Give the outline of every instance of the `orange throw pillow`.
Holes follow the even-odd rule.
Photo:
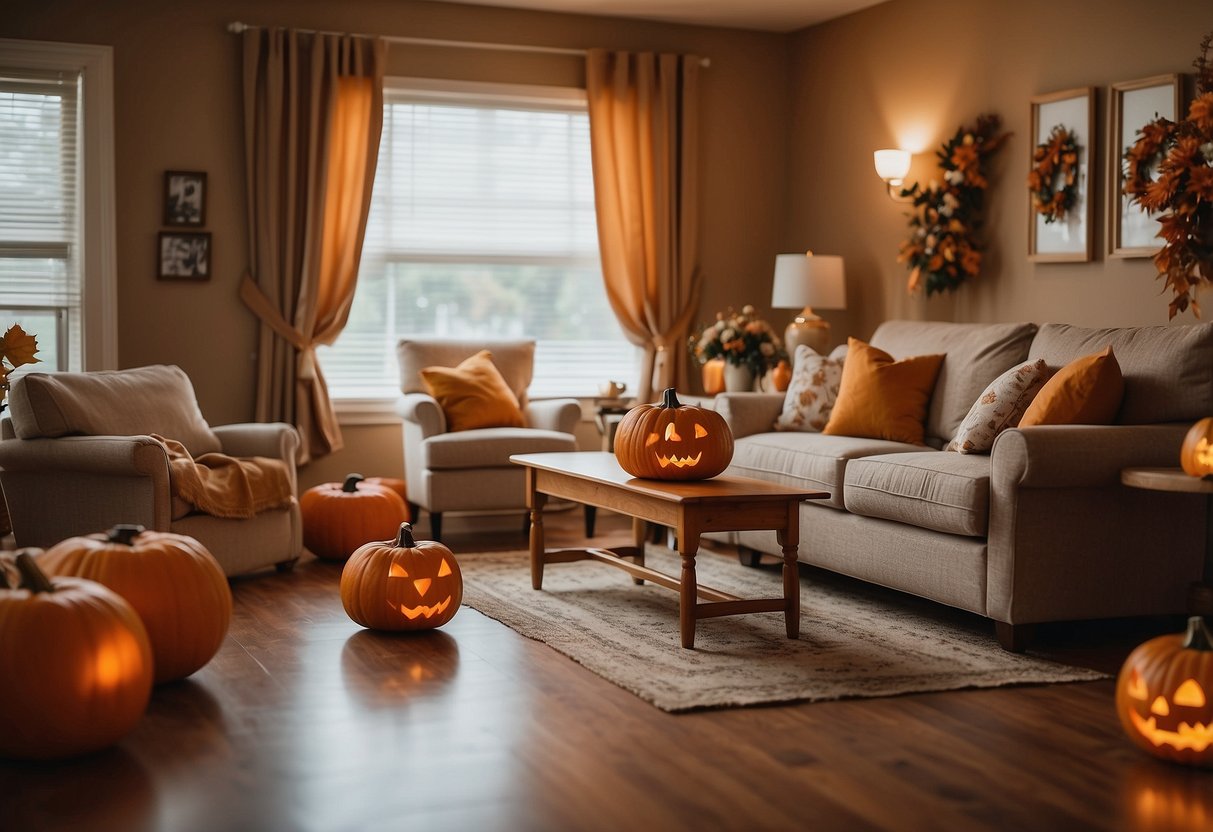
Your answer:
[[[921,445],[925,444],[923,424],[928,404],[944,355],[923,355],[896,361],[887,353],[857,339],[849,338],[847,355],[837,398],[828,422],[823,430],[823,434],[883,439]]]
[[[1020,421],[1019,426],[1075,424],[1111,424],[1115,418],[1123,397],[1124,383],[1119,365],[1110,345],[1102,351],[1075,360],[1063,367],[1042,387]]]
[[[446,417],[448,430],[452,432],[479,428],[502,427],[523,427],[525,424],[518,400],[494,365],[489,350],[482,350],[454,368],[432,366],[422,369],[420,374],[429,392],[438,402]]]

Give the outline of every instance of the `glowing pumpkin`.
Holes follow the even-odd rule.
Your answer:
[[[139,525],[117,525],[107,532],[64,540],[47,550],[39,562],[49,574],[84,578],[98,582],[122,596],[138,613],[147,631],[154,658],[154,676],[157,684],[187,677],[209,662],[222,644],[230,623],[233,601],[227,579],[213,555],[193,537],[166,532],[147,531]]]
[[[674,389],[664,390],[662,403],[653,405],[645,404],[632,409],[623,417],[616,431],[615,452],[620,466],[635,477],[671,480],[699,480],[716,476],[728,466],[733,454],[734,442],[727,424],[717,412],[693,406],[684,406],[678,401]]]
[[[359,473],[350,473],[343,483],[325,483],[309,489],[300,498],[304,546],[319,558],[344,561],[359,547],[368,542],[395,536],[398,525],[408,517],[408,510],[403,499],[386,485],[367,484]]]
[[[96,582],[70,577],[47,579],[27,552],[20,553],[15,560],[23,578],[22,589],[8,590],[6,579],[0,589],[0,713],[0,756],[27,759],[54,759],[94,751],[113,744],[131,730],[145,712],[152,686],[152,652],[145,629],[136,611],[117,594]]]
[[[1206,417],[1195,423],[1187,433],[1181,447],[1180,460],[1182,468],[1188,475],[1196,477],[1213,477],[1213,417]]]
[[[1147,752],[1160,758],[1198,766],[1213,766],[1213,638],[1199,616],[1189,618],[1187,633],[1164,636],[1147,641],[1132,652],[1122,668],[1117,682],[1116,707],[1123,728],[1133,742]]]
[[[343,606],[352,620],[369,629],[396,631],[436,628],[448,622],[458,610],[462,599],[463,586],[460,568],[450,550],[436,541],[415,541],[410,523],[401,523],[396,539],[368,543],[356,550],[343,567],[340,585]]]

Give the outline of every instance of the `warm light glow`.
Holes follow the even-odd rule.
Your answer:
[[[397,563],[393,562],[390,567],[389,577],[408,577],[407,571]]]
[[[701,425],[697,423],[694,427],[695,438],[702,438],[708,435],[708,431]]]
[[[419,605],[414,607],[409,607],[403,604],[396,605],[389,601],[389,607],[397,609],[409,619],[414,620],[421,616],[428,619],[440,614],[446,610],[452,599],[451,595],[446,597],[443,601],[432,606]]]
[[[657,459],[659,464],[663,468],[673,465],[679,468],[697,466],[702,456],[702,451],[693,457],[689,456],[679,457],[674,455],[670,456],[658,455]]]
[[[104,690],[112,690],[124,681],[126,674],[125,669],[138,660],[138,652],[132,639],[125,639],[120,643],[108,643],[97,649],[93,664],[93,680],[95,687]]]
[[[1144,702],[1148,697],[1148,691],[1144,681],[1138,671],[1134,668],[1126,692],[1133,699]]]
[[[675,441],[673,442],[681,441],[681,436],[676,431],[674,423],[672,422],[666,425],[664,436],[666,441]]]
[[[432,579],[426,578],[418,579],[413,582],[419,597],[423,597],[428,590],[432,582]]]
[[[1197,464],[1203,467],[1213,468],[1213,447],[1206,438],[1202,437],[1198,442],[1194,451],[1194,458]]]
[[[1194,679],[1188,679],[1177,688],[1173,698],[1174,704],[1178,706],[1199,708],[1205,706],[1206,698],[1203,690],[1198,682]]]
[[[874,152],[874,161],[876,170],[881,179],[891,186],[900,186],[909,172],[911,161],[910,151],[898,149],[882,149]]]
[[[1167,716],[1170,712],[1169,706],[1164,697],[1160,695],[1153,702],[1150,709],[1151,713],[1161,716]]]
[[[650,446],[654,444],[659,441],[659,437],[654,432],[648,435],[645,443],[646,447]]]
[[[1198,722],[1191,724],[1182,721],[1173,732],[1158,728],[1156,718],[1152,716],[1147,721],[1134,711],[1130,711],[1129,716],[1134,727],[1143,737],[1156,746],[1167,745],[1178,750],[1190,749],[1196,752],[1204,752],[1213,742],[1213,726]]]
[[[451,575],[452,571],[445,558],[443,559],[436,577],[443,577]]]

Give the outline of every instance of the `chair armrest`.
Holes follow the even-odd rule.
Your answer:
[[[576,426],[582,415],[581,407],[578,400],[571,399],[554,399],[530,401],[523,412],[528,426],[534,428],[561,432],[571,434],[575,432]]]
[[[167,483],[168,471],[168,457],[164,446],[149,436],[70,436],[51,439],[9,440],[0,441],[0,468],[7,472],[32,472],[41,473],[53,471],[79,472],[117,476],[163,476]]]
[[[218,426],[211,428],[219,438],[224,453],[231,456],[244,457],[260,456],[294,462],[300,442],[298,433],[294,427],[286,423],[242,423]]]
[[[411,423],[419,428],[422,439],[446,432],[447,428],[445,416],[437,401],[432,396],[422,393],[406,393],[398,397],[395,408],[398,415],[406,422]]]
[[[1120,483],[1120,471],[1127,467],[1178,467],[1180,446],[1190,425],[1182,424],[1093,426],[1085,425],[1055,425],[1008,429],[998,436],[991,451],[992,478],[1009,487],[1054,488],[1114,486]]]
[[[785,397],[784,393],[722,393],[715,397],[715,411],[723,417],[735,438],[773,431],[773,424],[781,412]]]

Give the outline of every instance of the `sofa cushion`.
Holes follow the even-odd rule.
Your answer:
[[[29,373],[14,383],[10,396],[12,421],[18,439],[29,439],[75,435],[109,435],[124,436],[157,434],[180,442],[195,456],[222,450],[222,443],[201,414],[190,379],[182,369],[173,365],[152,365],[127,370],[53,373]]]
[[[1111,346],[1099,352],[1074,360],[1060,370],[1046,383],[1022,417],[1019,426],[1082,424],[1101,425],[1112,424],[1122,401],[1124,386],[1122,375]]]
[[[923,420],[944,355],[920,355],[896,360],[886,352],[850,337],[838,396],[829,420],[822,432],[832,435],[868,437],[921,445],[925,444]]]
[[[782,412],[773,425],[775,430],[820,432],[828,421],[838,395],[847,348],[842,344],[827,356],[822,356],[807,345],[802,344],[797,346],[795,353],[795,368],[786,393]]]
[[[1213,386],[1210,382],[1210,369],[1213,365],[1213,322],[1207,324],[1094,329],[1061,324],[1043,324],[1032,343],[1029,355],[1033,358],[1043,358],[1054,371],[1080,357],[1112,345],[1124,379],[1124,395],[1116,422],[1122,424],[1145,424],[1176,421],[1193,421],[1213,413]]]
[[[791,487],[828,491],[831,495],[830,500],[815,500],[814,504],[843,509],[842,485],[845,468],[850,460],[870,455],[922,451],[921,446],[884,440],[836,436],[807,432],[773,432],[746,436],[736,440],[732,462],[725,473],[756,478]]]
[[[492,467],[511,467],[509,457],[513,454],[552,452],[568,452],[577,450],[575,437],[571,434],[554,431],[520,428],[487,428],[441,434],[428,438],[421,443],[421,466],[426,469],[476,469]]]
[[[510,389],[494,363],[490,351],[482,350],[453,367],[433,366],[422,369],[420,373],[428,391],[439,404],[445,416],[448,430],[454,432],[480,428],[507,427],[523,427],[525,423],[518,399]]]
[[[974,404],[953,438],[943,450],[963,453],[989,453],[999,433],[1008,428],[1017,426],[1025,412],[1048,379],[1050,374],[1045,361],[1038,359],[1026,362],[1005,372],[994,381]]]
[[[947,533],[976,537],[986,536],[988,527],[991,457],[983,455],[967,455],[930,451],[870,456],[847,463],[843,493],[845,508],[853,514],[882,518]]]
[[[940,370],[926,415],[925,432],[929,445],[934,438],[941,444],[951,439],[973,403],[992,380],[1028,358],[1028,349],[1036,332],[1036,326],[1030,323],[970,324],[893,320],[881,324],[872,336],[871,344],[899,358],[930,353],[945,353],[946,357]]]

